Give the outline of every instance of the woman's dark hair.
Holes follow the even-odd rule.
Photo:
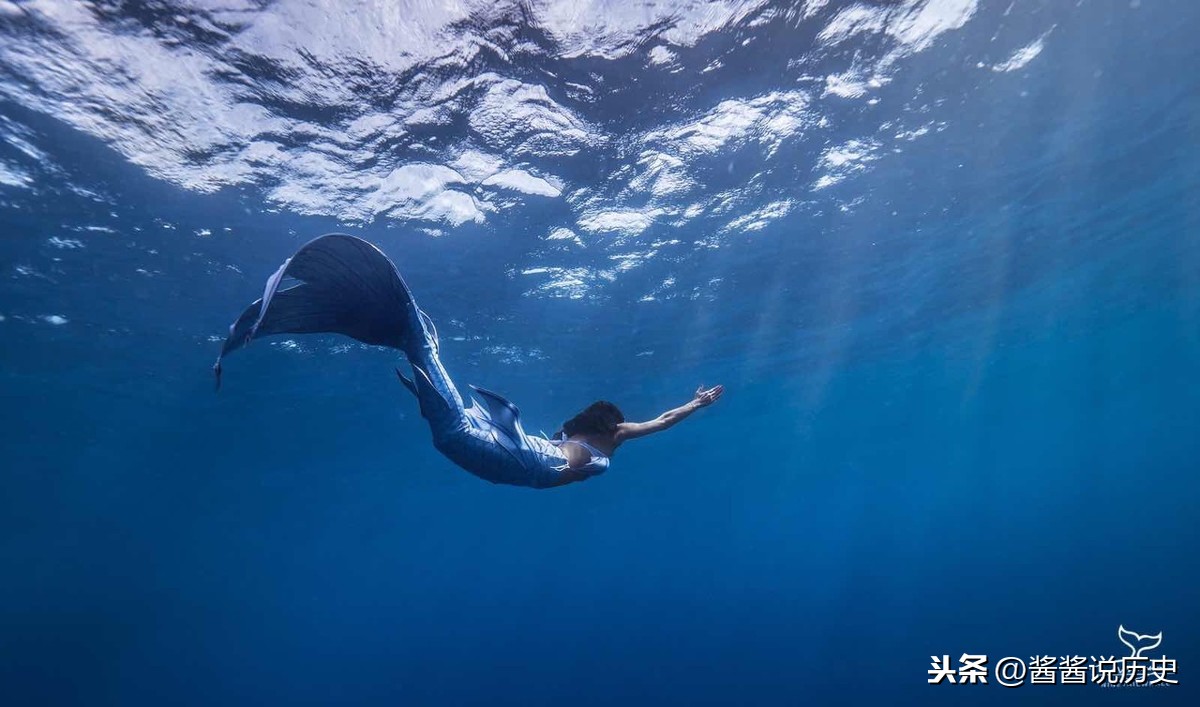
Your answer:
[[[593,403],[569,420],[563,423],[562,430],[568,437],[577,435],[598,434],[613,434],[620,423],[624,422],[625,418],[616,405],[607,401],[598,401]]]

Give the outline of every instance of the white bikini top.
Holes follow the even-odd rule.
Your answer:
[[[563,471],[568,469],[585,474],[589,477],[601,474],[608,469],[610,462],[610,457],[588,443],[580,440],[567,439],[564,432],[559,439],[551,440],[552,444],[559,446],[569,443],[583,447],[590,453],[591,458],[587,464],[579,467],[572,467],[567,463],[554,467],[555,471]]]

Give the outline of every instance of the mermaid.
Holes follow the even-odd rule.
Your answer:
[[[220,388],[223,358],[257,338],[280,334],[339,333],[370,345],[386,346],[404,352],[411,370],[411,378],[396,370],[399,380],[416,396],[422,416],[429,423],[435,448],[458,466],[489,482],[541,489],[566,485],[605,473],[617,448],[627,441],[665,430],[722,397],[723,386],[699,387],[690,401],[645,422],[627,422],[616,404],[598,400],[567,421],[553,438],[525,433],[517,407],[498,393],[474,386],[465,402],[440,361],[435,323],[419,308],[392,261],[376,246],[358,237],[331,233],[305,244],[268,279],[262,298],[248,306],[232,326],[213,369]]]

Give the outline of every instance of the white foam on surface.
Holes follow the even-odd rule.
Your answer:
[[[508,169],[482,180],[481,184],[488,186],[495,186],[532,195],[551,197],[557,197],[561,195],[561,190],[546,180],[519,169]]]
[[[991,68],[997,72],[1007,72],[1016,71],[1025,67],[1037,57],[1043,51],[1045,35],[1031,43],[1019,49],[1004,61],[999,63]]]
[[[735,233],[755,233],[795,215],[805,199],[832,198],[843,207],[857,203],[833,188],[868,173],[902,142],[933,138],[947,123],[914,95],[910,123],[870,119],[885,107],[914,53],[933,51],[982,12],[979,0],[902,0],[890,3],[812,1],[775,6],[759,0],[557,0],[456,0],[444,3],[395,3],[378,0],[162,0],[156,11],[119,17],[71,0],[0,1],[0,71],[0,98],[98,139],[151,176],[203,194],[231,188],[254,190],[270,210],[331,217],[359,226],[379,221],[447,239],[520,216],[533,219],[531,278],[548,278],[533,290],[547,296],[586,296],[662,251],[653,244],[681,237],[693,249],[720,247]],[[32,190],[53,167],[47,138],[7,117],[0,119],[0,190]],[[967,65],[1006,73],[1026,68],[1043,51],[1050,27],[1006,36],[1003,61],[973,56]],[[802,46],[765,49],[756,29],[800,28],[812,41]],[[666,79],[697,90],[647,98],[639,89]],[[748,82],[732,74],[750,64],[781,80]],[[589,269],[570,259],[583,256],[608,259]],[[70,239],[51,240],[52,249],[71,250]],[[33,262],[17,276],[42,276]],[[661,298],[648,284],[639,291]]]

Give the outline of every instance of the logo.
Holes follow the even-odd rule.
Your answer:
[[[1117,637],[1131,652],[1128,656],[1101,656],[1034,654],[1028,660],[1014,656],[1003,657],[993,663],[989,672],[989,660],[986,654],[961,653],[956,667],[950,654],[932,655],[928,684],[989,684],[989,679],[1003,687],[1014,688],[1027,684],[1036,685],[1051,684],[1072,685],[1093,684],[1103,687],[1177,686],[1177,661],[1164,655],[1157,658],[1144,656],[1145,652],[1158,648],[1162,642],[1163,631],[1153,634],[1139,634],[1124,628],[1123,624],[1118,626]]]
[[[1135,633],[1124,628],[1123,625],[1119,625],[1117,633],[1119,640],[1132,651],[1130,655],[1131,658],[1141,658],[1144,651],[1156,648],[1161,644],[1162,638],[1162,634],[1161,630],[1157,635],[1143,635]]]

